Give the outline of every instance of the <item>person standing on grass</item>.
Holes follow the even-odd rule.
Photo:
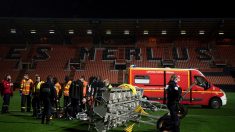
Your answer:
[[[71,80],[69,76],[66,76],[65,79],[64,88],[63,86],[64,100],[64,108],[68,106],[71,102],[71,100],[69,96],[69,89],[72,82],[72,78]]]
[[[4,113],[8,113],[9,111],[10,97],[14,96],[13,95],[13,90],[12,86],[13,88],[13,83],[11,81],[11,76],[8,74],[7,74],[4,79],[3,81],[2,79],[2,89],[1,94],[3,97],[2,111],[0,112]]]
[[[30,112],[31,106],[31,91],[30,91],[33,87],[33,81],[30,79],[28,74],[26,73],[25,72],[24,77],[21,82],[20,94],[21,96],[21,112],[25,112],[26,106],[26,101],[27,103],[27,112]]]
[[[44,109],[43,110],[42,115],[42,119],[41,124],[44,124],[45,118],[46,120],[46,124],[49,124],[50,122],[50,117],[52,116],[51,112],[52,102],[53,101],[56,99],[56,91],[54,87],[53,80],[53,78],[50,74],[47,78],[47,81],[41,85],[40,92],[40,99],[42,100]]]
[[[35,80],[36,79],[32,90],[31,91],[33,98],[32,100],[33,114],[32,116],[35,117],[37,117],[38,113],[40,113],[40,107],[41,109],[40,102],[40,97],[39,99],[40,89],[41,85],[45,82],[43,81],[41,81],[40,77],[37,73],[35,76]]]
[[[71,99],[72,113],[70,116],[73,116],[71,117],[76,118],[77,113],[81,111],[80,102],[81,96],[83,85],[82,81],[78,79],[77,81],[73,81],[70,87],[69,91],[69,95]]]
[[[56,110],[56,116],[57,118],[60,108],[60,99],[62,95],[62,89],[61,91],[62,88],[59,82],[57,77],[54,77],[53,80],[54,85],[56,92],[56,99],[54,103],[54,106]]]
[[[81,76],[80,81],[81,81],[83,85],[82,90],[80,97],[80,104],[81,110],[80,108],[81,112],[87,111],[86,110],[86,95],[88,82],[86,80],[85,82],[85,77],[83,76]]]
[[[179,108],[178,110],[178,105],[181,97],[181,93],[182,91],[180,87],[178,85],[178,81],[180,81],[180,77],[175,74],[173,74],[170,78],[170,80],[167,85],[166,87],[167,95],[167,106],[170,112],[171,119],[172,123],[172,132],[180,132],[180,122],[178,114]]]

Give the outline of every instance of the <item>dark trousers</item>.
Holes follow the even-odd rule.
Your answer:
[[[68,105],[71,101],[70,97],[68,96],[64,96],[64,108],[68,106]]]
[[[172,124],[172,132],[180,132],[180,121],[178,115],[178,109],[177,104],[173,103],[171,104],[167,104],[168,110],[169,108]]]
[[[55,104],[56,110],[59,110],[60,108],[60,98],[56,98],[56,103]]]
[[[24,112],[25,112],[26,106],[26,101],[27,103],[27,112],[30,112],[31,108],[31,96],[29,95],[22,95],[21,98],[21,111]]]
[[[77,113],[80,111],[80,107],[79,106],[80,102],[79,99],[76,99],[72,98],[71,101],[72,111],[72,115],[75,119]]]
[[[43,125],[46,118],[46,124],[49,124],[51,113],[51,102],[49,98],[45,97],[45,99],[43,99],[43,104],[44,108],[42,114],[42,120],[41,122]]]
[[[32,100],[33,114],[33,116],[36,116],[39,112],[40,114],[40,100],[39,96],[34,96]]]
[[[10,94],[4,94],[3,99],[2,109],[2,113],[6,113],[9,112],[10,96]]]

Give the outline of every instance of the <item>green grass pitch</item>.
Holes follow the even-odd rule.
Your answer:
[[[235,123],[234,125],[235,117],[235,93],[231,92],[226,92],[228,100],[227,105],[219,109],[214,109],[202,108],[198,106],[190,106],[188,115],[183,119],[181,120],[181,124],[180,126],[181,132],[230,132],[235,131]],[[71,121],[63,119],[53,119],[51,125],[40,124],[40,120],[35,118],[31,117],[32,113],[26,113],[28,112],[22,113],[20,111],[20,97],[18,93],[19,92],[15,92],[13,97],[11,99],[10,110],[10,114],[0,114],[0,132],[42,132],[53,131],[60,132],[83,131],[87,131],[87,126],[85,122],[81,122],[77,120],[73,120]],[[156,131],[155,126],[148,125],[140,123],[136,123],[133,129],[134,132],[151,132]],[[111,130],[109,131],[123,131],[124,127],[119,127]],[[150,114],[156,115],[163,114],[158,112],[150,112]],[[0,105],[2,105],[2,97],[0,100]]]

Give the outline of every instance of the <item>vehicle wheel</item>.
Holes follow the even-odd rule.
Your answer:
[[[215,109],[216,109],[220,108],[222,104],[221,105],[221,100],[218,98],[214,98],[210,100],[210,105],[209,103],[210,108]]]
[[[158,132],[170,132],[172,127],[171,124],[172,124],[171,121],[170,115],[168,115],[168,113],[164,115],[157,121],[157,127],[156,125]]]
[[[188,112],[188,108],[181,104],[179,104],[178,108],[179,106],[179,111],[178,115],[180,119],[182,119],[186,116]]]

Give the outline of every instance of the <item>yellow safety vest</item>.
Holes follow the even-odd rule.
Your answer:
[[[40,88],[42,83],[43,85],[44,81],[41,81],[36,84],[38,85],[35,85],[33,89],[33,93],[40,93]]]
[[[57,82],[55,85],[56,93],[58,97],[59,95],[59,91],[61,90],[61,86],[60,83]]]
[[[73,81],[67,81],[69,82],[65,85],[64,90],[64,96],[69,96],[69,89],[72,82]]]

